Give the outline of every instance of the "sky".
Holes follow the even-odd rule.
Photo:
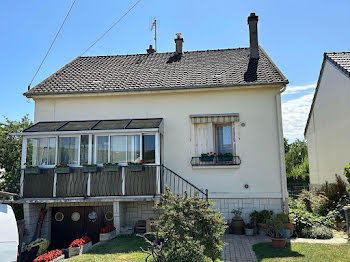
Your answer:
[[[241,1],[225,0],[210,1],[202,0],[143,0],[114,28],[85,55],[107,55],[144,53],[149,44],[153,44],[153,33],[149,30],[153,18],[158,19],[158,52],[166,52],[173,51],[175,33],[181,32],[184,39],[184,51],[244,47],[249,47],[249,35],[247,23],[247,16],[254,11],[259,17],[258,31],[260,44],[288,79],[290,83],[282,96],[282,104],[284,135],[291,141],[303,138],[303,132],[322,62],[324,52],[349,51],[350,35],[348,30],[350,7],[350,1],[346,0],[331,1],[321,0],[292,0]],[[25,91],[73,1],[74,0],[0,0],[0,95],[0,123],[6,117],[15,121],[28,113],[33,120],[34,103],[22,95]],[[32,86],[38,83],[78,56],[112,24],[134,4],[137,0],[77,0],[68,19],[43,65]]]

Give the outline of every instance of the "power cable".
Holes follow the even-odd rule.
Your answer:
[[[28,90],[29,90],[31,85],[38,73],[47,57],[57,38],[60,32],[68,17],[69,16],[72,9],[76,1],[77,0],[74,0],[71,6],[68,11],[68,12],[63,21],[52,42],[47,51],[36,72],[33,77],[28,86]]]
[[[133,9],[141,2],[141,0],[137,0],[127,11],[127,12],[122,15],[117,21],[110,26],[108,30],[107,30],[98,38],[79,56],[82,56],[87,52],[97,43],[114,27],[132,10]]]

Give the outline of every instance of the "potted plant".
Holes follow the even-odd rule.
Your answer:
[[[223,162],[231,161],[232,163],[233,159],[233,154],[231,153],[226,153],[222,154],[219,154],[218,157],[218,161]]]
[[[25,162],[24,164],[25,168],[24,171],[25,169],[25,174],[40,174],[40,170],[39,166],[37,166],[27,165]]]
[[[259,233],[261,235],[266,235],[267,223],[268,220],[272,218],[273,214],[273,211],[271,210],[266,210],[258,211],[254,210],[250,215],[251,221],[253,221],[257,226],[257,233]]]
[[[134,172],[139,172],[143,170],[144,166],[143,167],[144,160],[139,161],[141,162],[128,162],[128,166],[127,167],[129,171]]]
[[[88,162],[86,161],[83,166],[82,171],[84,173],[96,173],[98,168],[99,167],[95,164],[88,164]]]
[[[78,255],[85,253],[90,249],[92,245],[92,241],[91,240],[88,236],[85,236],[79,239],[75,239],[70,245],[68,249],[68,256],[70,257]]]
[[[239,209],[233,209],[231,213],[233,214],[233,217],[231,223],[231,230],[233,234],[237,234],[241,235],[245,232],[243,232],[244,226],[244,222],[242,218],[241,217],[242,212],[242,208],[237,208]]]
[[[276,248],[284,248],[286,244],[286,238],[284,237],[283,236],[282,232],[284,228],[284,224],[280,217],[276,216],[275,217],[269,220],[267,226],[267,232],[268,234],[271,238],[272,242],[272,246]]]
[[[110,225],[103,227],[100,231],[100,239],[101,243],[102,241],[106,241],[112,239],[116,237],[116,227],[115,229],[114,225]]]
[[[64,256],[61,250],[56,249],[41,255],[34,259],[33,262],[63,262],[64,260]]]
[[[281,222],[282,220],[283,225],[283,229],[282,233],[284,237],[289,238],[291,237],[294,231],[295,226],[294,224],[289,222],[289,216],[288,214],[281,213],[276,215],[276,216]]]
[[[103,170],[106,172],[116,172],[120,170],[120,165],[119,167],[118,163],[104,163],[103,166]]]
[[[199,159],[200,159],[201,162],[209,162],[213,161],[215,156],[216,156],[216,153],[210,152],[206,153],[202,153]]]
[[[245,235],[248,236],[253,236],[254,234],[255,225],[254,222],[250,222],[246,224],[245,227]]]
[[[56,174],[65,174],[70,173],[70,167],[68,165],[61,163],[57,165],[54,168]]]

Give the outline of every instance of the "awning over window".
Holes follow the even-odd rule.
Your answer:
[[[190,115],[190,116],[192,123],[196,124],[201,123],[228,123],[232,122],[239,121],[239,114],[237,113],[229,113],[227,114],[206,114],[194,115]]]
[[[132,129],[144,129],[159,128],[162,122],[163,118],[154,118],[150,119],[133,119],[111,120],[98,120],[76,121],[67,121],[45,122],[39,122],[28,128],[23,131],[23,133],[32,132],[46,132],[69,131],[78,131],[101,130],[109,130]]]

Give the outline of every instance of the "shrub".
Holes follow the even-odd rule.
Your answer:
[[[143,236],[150,247],[145,252],[155,261],[161,262],[186,261],[190,262],[211,260],[215,261],[218,257],[224,243],[222,242],[221,237],[224,233],[226,226],[222,216],[210,207],[214,203],[202,199],[197,196],[189,197],[186,191],[184,197],[179,195],[174,196],[170,191],[167,187],[166,193],[162,195],[158,203],[155,207],[156,212],[159,213],[159,217],[154,224],[155,232],[148,234],[154,236],[154,242],[147,239],[145,235]]]
[[[47,262],[51,261],[55,259],[63,254],[61,250],[55,249],[57,250],[53,250],[49,252],[39,256],[36,258],[35,258],[33,262]]]
[[[82,246],[87,243],[91,241],[91,239],[87,236],[85,236],[79,239],[75,239],[70,245],[70,247],[78,247]]]
[[[325,196],[322,194],[315,194],[309,191],[305,190],[303,190],[300,194],[298,198],[300,201],[304,202],[307,211],[316,213],[323,216],[327,215],[328,211],[328,207],[329,199]]]
[[[266,210],[258,211],[254,210],[250,215],[251,220],[255,222],[256,223],[267,223],[267,221],[271,219],[273,215],[273,211],[271,210]]]
[[[335,221],[331,218],[323,216],[318,215],[318,214],[307,211],[304,204],[299,200],[291,200],[290,203],[291,203],[289,211],[289,218],[291,222],[295,224],[296,230],[299,234],[304,228],[310,228],[315,225],[320,224],[318,225],[323,225],[327,227],[333,227]]]
[[[325,226],[324,226],[317,225],[310,228],[304,228],[301,232],[301,236],[306,238],[321,239],[329,239],[333,238],[333,233],[331,229]]]
[[[288,185],[292,184],[305,185],[305,186],[309,184],[309,173],[304,173],[302,174],[287,174],[287,183]]]

